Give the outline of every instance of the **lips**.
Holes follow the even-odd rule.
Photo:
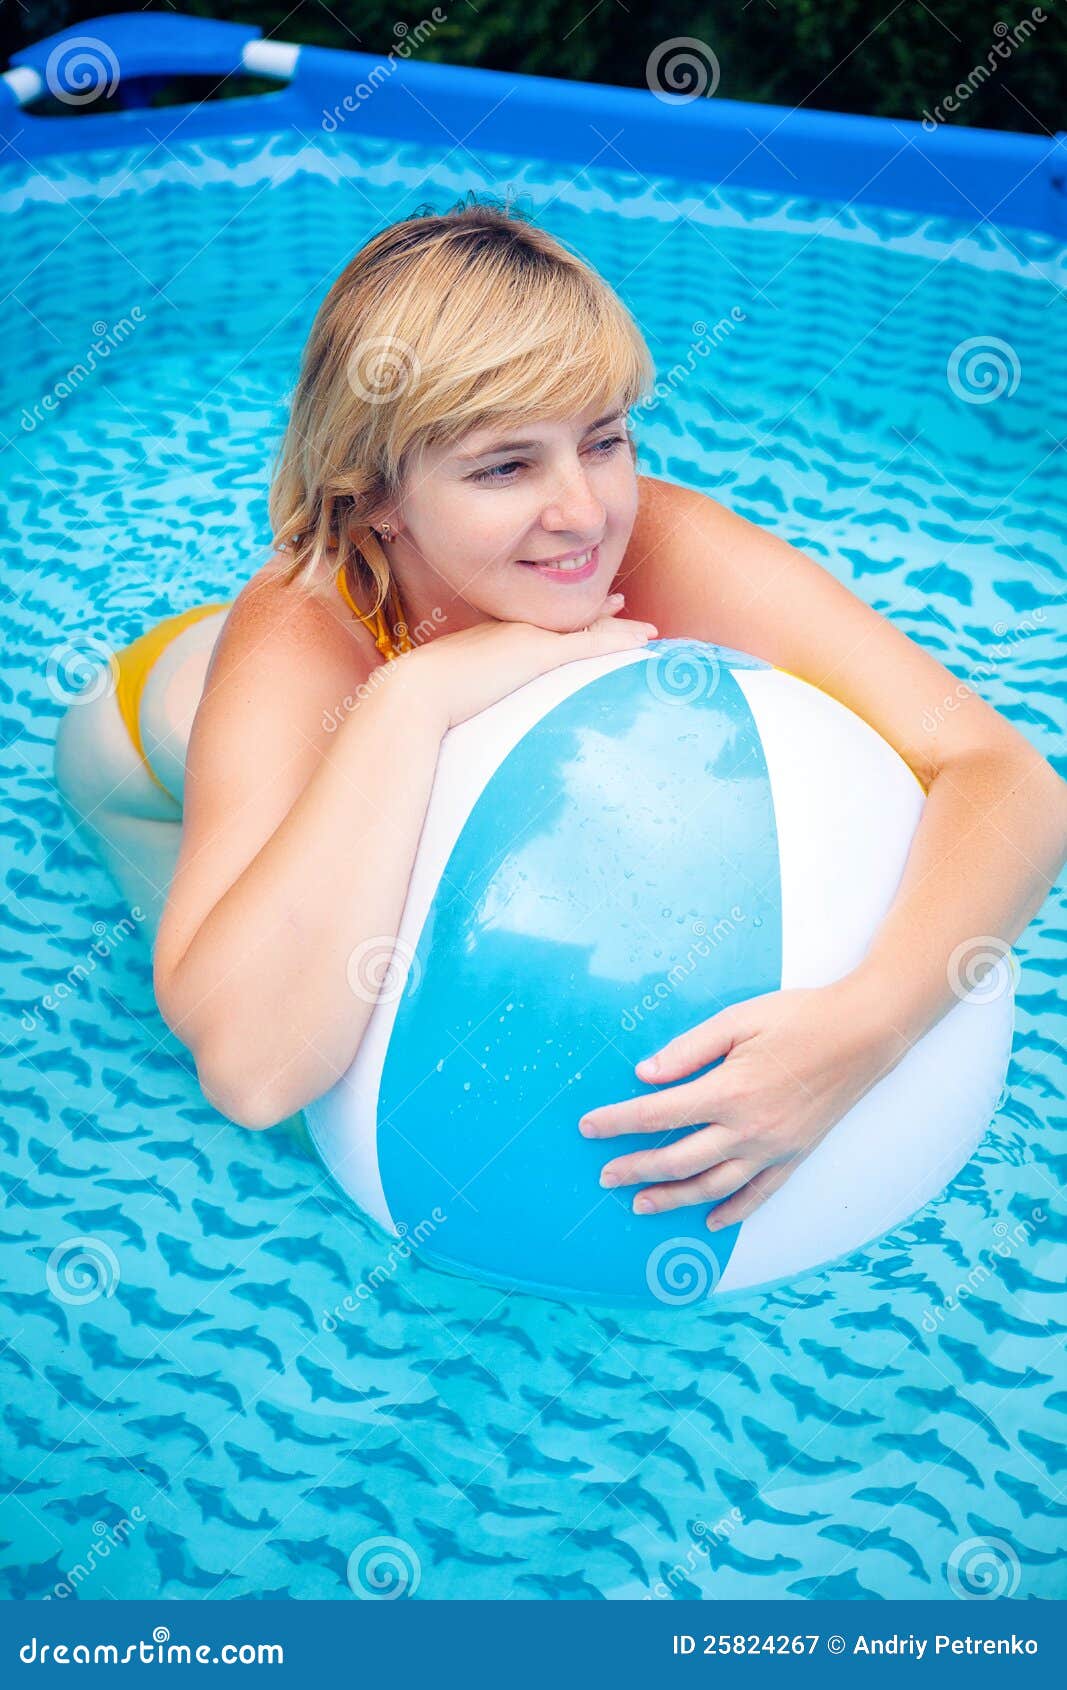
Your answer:
[[[536,570],[543,578],[555,581],[581,581],[587,579],[596,571],[599,561],[599,544],[561,559],[549,560],[518,560],[522,566]]]

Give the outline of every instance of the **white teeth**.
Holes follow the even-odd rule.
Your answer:
[[[566,571],[581,569],[590,561],[592,554],[591,550],[576,557],[561,562],[536,564],[535,567],[550,567],[557,570]]]

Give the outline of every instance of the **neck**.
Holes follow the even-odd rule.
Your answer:
[[[422,646],[441,636],[462,631],[495,620],[491,616],[473,606],[444,582],[422,559],[417,557],[391,560],[404,618],[413,642],[417,646]]]

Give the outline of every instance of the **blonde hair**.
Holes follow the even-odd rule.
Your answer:
[[[507,205],[470,196],[443,215],[424,210],[385,229],[362,248],[333,284],[314,320],[270,491],[270,514],[275,544],[292,553],[285,580],[307,585],[343,565],[350,585],[361,582],[376,596],[371,615],[387,601],[391,584],[389,562],[372,526],[399,495],[405,475],[429,446],[453,443],[470,430],[530,416],[565,417],[597,404],[629,411],[655,378],[647,345],[627,309],[605,280],[579,256]]]

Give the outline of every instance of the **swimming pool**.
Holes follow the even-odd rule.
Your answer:
[[[17,1017],[6,1053],[0,1303],[5,1310],[0,1589],[6,1596],[351,1598],[394,1576],[419,1598],[930,1597],[981,1592],[983,1568],[1005,1594],[1063,1595],[1062,1209],[1064,898],[1061,886],[1016,948],[1022,968],[1010,1081],[978,1154],[943,1196],[874,1247],[792,1286],[716,1308],[614,1313],[505,1294],[396,1257],[340,1198],[294,1132],[243,1133],[205,1105],[188,1058],[154,1011],[148,955],[115,890],[71,829],[50,782],[54,727],[80,675],[158,616],[235,591],[267,544],[266,467],[313,310],[336,270],[374,229],[421,203],[511,185],[537,219],[582,250],[623,294],[649,339],[662,381],[636,419],[643,470],[701,488],[811,553],[977,688],[1062,768],[1065,482],[1064,248],[1051,230],[815,198],[591,165],[374,134],[354,123],[296,133],[259,120],[245,133],[185,135],[27,154],[0,165],[0,201],[18,320],[3,372],[15,413],[5,454],[9,494],[3,590],[7,650],[3,993]]]

